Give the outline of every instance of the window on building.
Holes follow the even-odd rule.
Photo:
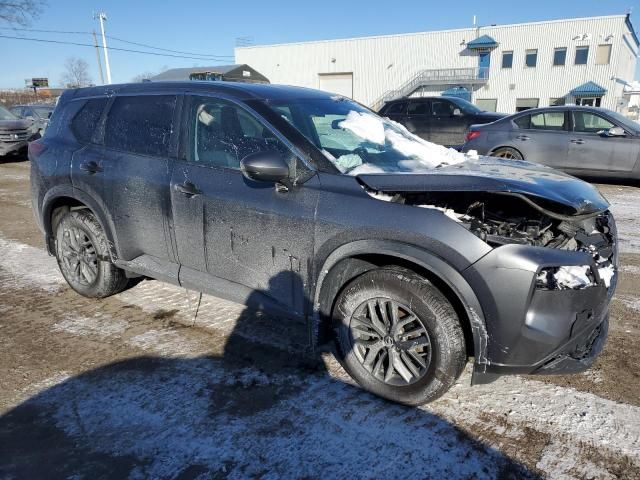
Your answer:
[[[520,99],[516,99],[516,112],[519,112],[533,108],[537,108],[539,103],[539,99],[535,98],[522,98]]]
[[[579,111],[573,111],[573,128],[575,132],[596,133],[602,130],[607,130],[614,127],[615,125],[604,118],[598,115],[592,113]]]
[[[576,48],[575,64],[578,65],[582,65],[587,64],[588,57],[589,53],[589,47],[587,46],[581,46]]]
[[[553,65],[556,66],[564,66],[566,63],[566,57],[567,49],[565,48],[557,48],[554,50]]]
[[[512,68],[513,62],[513,51],[504,51],[502,55],[502,68],[506,68],[508,69]]]
[[[482,110],[492,112],[496,112],[497,110],[497,99],[477,99],[476,101],[476,105]]]
[[[429,105],[427,101],[414,101],[409,103],[408,112],[409,115],[425,115],[429,114]]]
[[[107,147],[139,154],[159,156],[168,156],[170,136],[172,131],[174,111],[177,97],[172,95],[147,95],[149,96],[123,97],[116,98],[108,114],[106,122],[104,142]]]
[[[560,111],[558,112],[547,112],[531,115],[530,124],[530,129],[547,130],[559,130],[557,131],[565,130],[565,111]]]
[[[596,65],[606,65],[610,63],[611,49],[611,44],[604,44],[598,46],[596,56]]]
[[[566,100],[565,97],[561,97],[559,98],[550,98],[549,101],[549,105],[552,106],[561,106],[566,104]]]
[[[97,125],[108,99],[104,98],[97,99],[89,99],[74,117],[71,123],[71,129],[76,139],[81,143],[88,143],[90,142]]]
[[[537,56],[538,50],[536,49],[528,49],[530,50],[526,50],[525,66],[529,67],[536,67],[537,61]]]

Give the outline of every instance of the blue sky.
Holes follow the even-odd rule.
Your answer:
[[[476,14],[480,24],[501,24],[583,16],[623,14],[631,7],[635,7],[636,16],[631,16],[636,29],[640,29],[640,0],[575,1],[539,0],[532,2],[518,2],[503,0],[482,2],[461,0],[447,1],[405,0],[401,2],[367,0],[277,1],[226,1],[184,0],[180,1],[82,0],[49,0],[49,5],[29,28],[72,31],[99,31],[99,25],[92,17],[94,12],[102,10],[108,14],[107,34],[132,41],[169,49],[216,55],[232,55],[236,37],[252,36],[257,44],[263,44],[468,27]],[[65,59],[72,56],[83,58],[90,64],[93,81],[99,78],[94,48],[35,43],[0,38],[0,52],[3,66],[0,70],[0,88],[24,86],[24,78],[47,76],[52,84],[59,84]],[[213,62],[188,59],[168,58],[110,51],[113,82],[126,82],[139,73],[159,70],[164,66],[176,67],[209,64]],[[0,34],[92,43],[89,35],[67,35],[1,30]],[[110,47],[139,48],[112,41]],[[635,77],[640,78],[640,68]]]

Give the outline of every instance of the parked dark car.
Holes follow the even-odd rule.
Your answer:
[[[575,175],[640,179],[640,125],[618,113],[603,108],[575,106],[572,105],[534,109],[513,115],[488,125],[475,125],[470,128],[463,151],[476,150],[479,154],[515,159],[523,159],[557,168]]]
[[[380,109],[379,114],[404,125],[411,132],[428,141],[455,148],[460,148],[465,140],[465,135],[469,127],[473,124],[481,124],[493,122],[506,116],[505,114],[488,112],[482,110],[473,104],[461,98],[444,96],[442,97],[426,97],[404,98],[388,102]]]
[[[324,92],[292,87],[230,83],[156,82],[71,90],[63,94],[43,138],[29,145],[34,210],[50,253],[56,256],[63,276],[74,290],[87,297],[103,298],[128,288],[129,277],[146,276],[223,297],[305,322],[314,348],[333,340],[344,368],[367,390],[402,403],[416,405],[438,398],[453,385],[471,356],[474,360],[473,383],[489,382],[498,375],[568,373],[586,370],[601,350],[607,334],[608,308],[617,280],[616,227],[607,202],[594,187],[569,175],[535,164],[490,158],[474,159],[422,140],[356,103]]]
[[[20,118],[33,121],[36,130],[41,134],[43,133],[47,126],[51,115],[55,107],[54,105],[17,105],[10,108],[10,111]]]
[[[32,121],[20,119],[4,107],[0,106],[0,157],[13,153],[19,153],[25,151],[29,141],[35,138],[38,134],[34,132],[33,123]]]

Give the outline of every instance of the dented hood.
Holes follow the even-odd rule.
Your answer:
[[[593,185],[562,172],[545,166],[525,161],[499,159],[491,157],[482,157],[454,165],[406,173],[363,174],[356,177],[370,189],[382,192],[433,192],[437,191],[500,192],[522,194],[534,201],[538,198],[548,200],[572,208],[577,215],[590,214],[606,210],[609,205],[606,200]]]

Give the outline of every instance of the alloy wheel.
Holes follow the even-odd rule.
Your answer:
[[[408,306],[388,298],[373,298],[362,303],[355,311],[350,320],[350,330],[353,350],[357,359],[366,370],[377,379],[389,385],[404,386],[413,384],[425,376],[431,361],[431,342],[428,332],[420,319]]]
[[[85,232],[79,228],[74,226],[65,226],[63,231],[62,240],[60,247],[61,253],[61,262],[67,274],[75,283],[86,286],[90,286],[96,281],[98,274],[98,259],[95,247]]]

